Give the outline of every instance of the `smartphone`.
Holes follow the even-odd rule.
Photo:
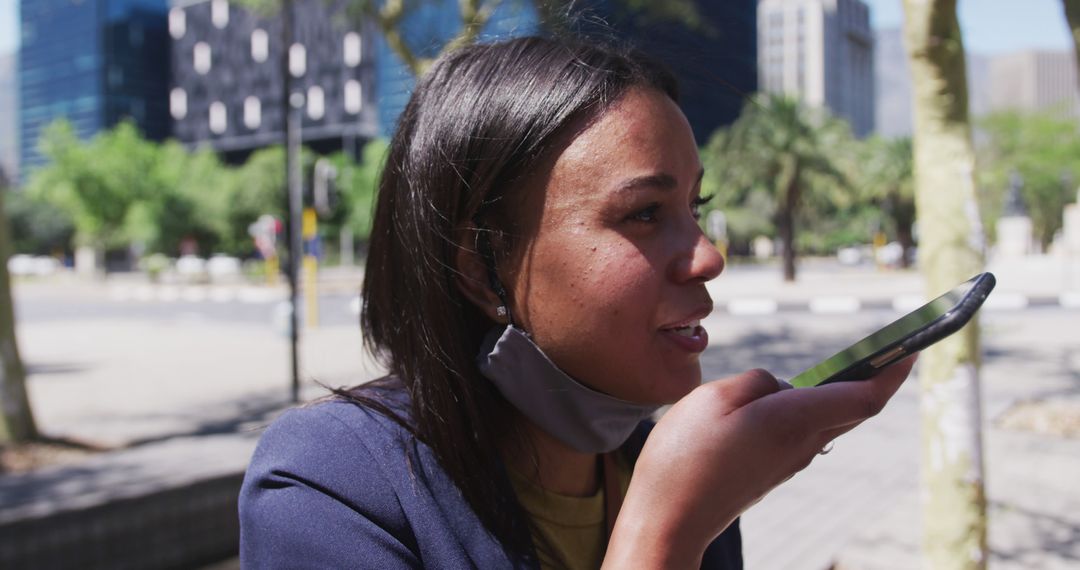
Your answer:
[[[896,361],[921,350],[956,332],[966,324],[981,306],[995,285],[996,280],[993,274],[987,272],[976,276],[831,357],[799,374],[789,381],[795,387],[807,387],[843,381],[865,380],[874,376],[881,369]]]

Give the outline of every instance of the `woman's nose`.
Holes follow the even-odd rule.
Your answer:
[[[720,252],[701,230],[695,226],[696,234],[692,246],[680,255],[674,264],[673,271],[673,279],[678,283],[700,282],[704,283],[717,277],[723,271],[725,264],[724,258]]]

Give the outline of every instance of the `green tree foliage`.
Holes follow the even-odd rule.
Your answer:
[[[764,95],[748,102],[738,120],[730,127],[715,133],[704,152],[708,181],[703,187],[715,190],[719,205],[737,205],[734,225],[760,226],[765,215],[770,215],[782,244],[784,279],[793,282],[796,274],[796,241],[798,225],[812,218],[851,209],[853,196],[839,158],[853,144],[848,125],[822,111],[805,107],[795,100],[775,95]]]
[[[61,120],[47,128],[41,139],[41,152],[51,163],[34,173],[29,184],[30,196],[43,199],[65,211],[72,219],[76,232],[76,240],[81,244],[102,248],[126,245],[132,237],[141,237],[141,213],[133,206],[153,193],[151,180],[145,175],[153,168],[155,148],[144,144],[136,129],[129,123],[123,123],[113,130],[103,132],[85,145],[79,140],[70,124]]]
[[[147,227],[143,230],[148,251],[176,255],[183,240],[194,240],[201,252],[223,251],[224,238],[229,232],[228,214],[231,207],[228,194],[224,191],[229,174],[215,154],[207,148],[191,152],[175,141],[168,141],[158,147],[158,159],[152,174],[157,182],[158,194],[147,202]]]
[[[369,237],[373,220],[375,198],[378,184],[389,148],[388,142],[383,139],[375,139],[366,144],[362,152],[361,161],[358,165],[342,155],[335,157],[335,164],[338,170],[338,186],[342,199],[342,204],[348,212],[345,222],[357,238],[366,241]]]
[[[227,202],[227,222],[224,227],[220,250],[228,253],[243,254],[253,250],[253,241],[247,230],[261,215],[268,214],[282,220],[286,219],[285,204],[285,172],[281,167],[285,160],[285,149],[279,145],[255,151],[244,164],[230,171],[223,182],[221,189]]]
[[[1074,119],[1049,112],[1025,112],[1009,111],[989,115],[980,122],[981,129],[986,135],[978,150],[980,203],[988,231],[994,232],[994,222],[1000,217],[1014,172],[1023,180],[1020,192],[1032,221],[1035,236],[1044,248],[1052,242],[1054,235],[1062,226],[1062,214],[1064,205],[1074,200],[1076,183],[1080,180],[1080,127]]]
[[[14,252],[41,255],[59,255],[69,250],[74,234],[74,228],[71,220],[67,213],[49,202],[29,196],[26,192],[12,191],[7,197],[6,206],[13,240],[12,244]]]
[[[203,251],[213,251],[228,231],[228,211],[233,206],[221,189],[228,176],[216,156],[207,150],[190,153],[175,141],[162,144],[146,140],[130,122],[123,122],[85,142],[78,139],[70,125],[63,120],[49,126],[42,140],[42,151],[51,161],[32,175],[28,189],[28,200],[46,202],[65,213],[74,225],[76,243],[101,250],[135,245],[143,251],[177,253],[181,240],[194,239]]]
[[[913,149],[911,138],[887,139],[872,137],[863,142],[855,154],[858,165],[854,173],[861,202],[873,206],[881,230],[896,240],[905,249],[901,262],[903,267],[909,267],[914,242],[912,229],[916,218],[913,172]]]

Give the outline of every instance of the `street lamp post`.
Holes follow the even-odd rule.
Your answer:
[[[282,103],[284,120],[284,135],[286,147],[286,172],[287,190],[286,194],[288,218],[288,274],[290,305],[289,328],[291,363],[291,396],[293,402],[299,402],[299,357],[298,294],[298,275],[301,256],[301,203],[302,199],[300,157],[300,110],[303,105],[303,94],[293,92],[293,69],[290,61],[294,30],[293,0],[282,0],[282,45],[281,49]]]
[[[304,96],[300,93],[291,93],[289,100],[289,109],[287,123],[287,142],[289,236],[290,341],[291,345],[291,393],[294,403],[299,401],[299,288],[299,273],[303,257],[302,232],[302,173],[300,152],[301,134],[301,111],[304,104]]]

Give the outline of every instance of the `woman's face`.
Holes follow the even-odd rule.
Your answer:
[[[701,383],[699,356],[709,340],[698,322],[713,310],[704,282],[717,277],[724,267],[723,258],[698,228],[697,214],[702,168],[691,129],[677,105],[663,93],[650,89],[633,89],[576,136],[555,159],[541,192],[533,192],[525,210],[541,214],[529,224],[536,232],[523,248],[523,259],[511,279],[515,318],[553,361],[574,378],[595,389],[626,400],[644,403],[665,403],[677,400]]]

